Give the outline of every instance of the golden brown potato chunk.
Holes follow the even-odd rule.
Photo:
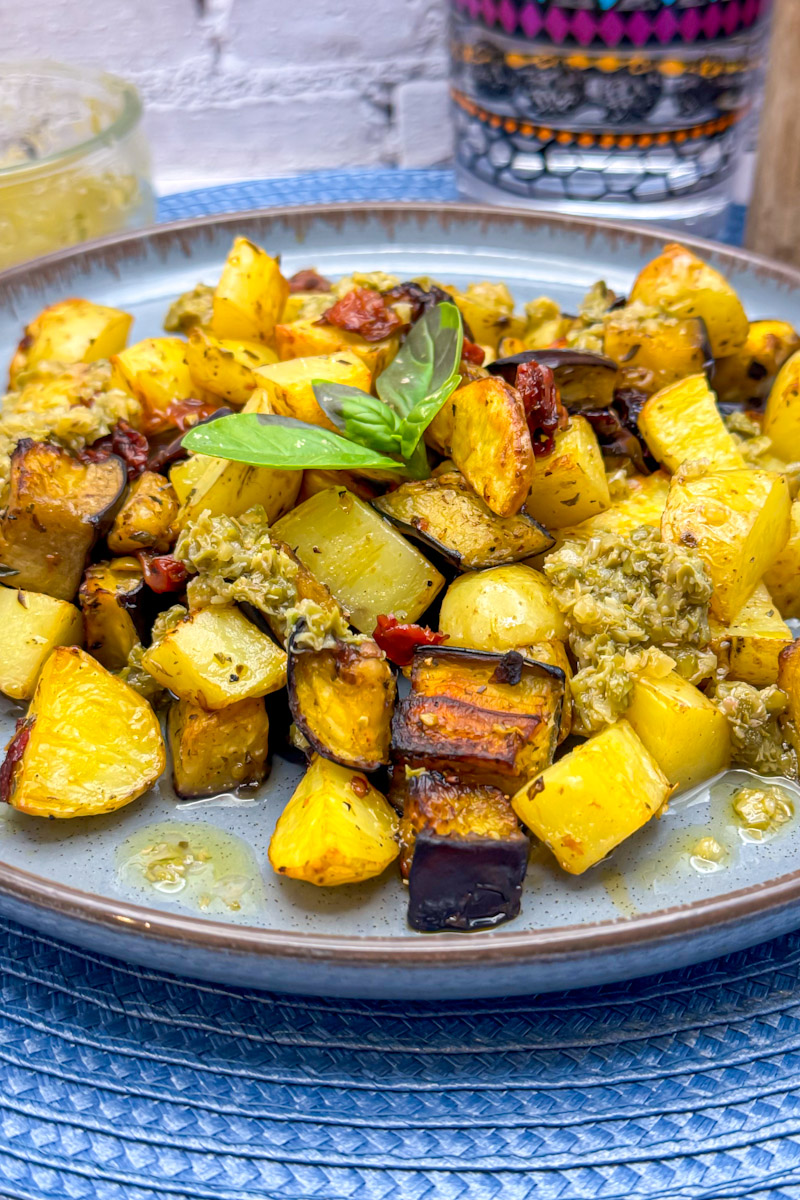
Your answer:
[[[77,647],[57,647],[43,668],[27,715],[19,723],[0,772],[0,797],[21,811],[36,816],[62,818],[99,815],[113,811],[133,801],[152,786],[165,768],[166,756],[158,720],[149,704],[122,680],[106,671],[96,660]]]

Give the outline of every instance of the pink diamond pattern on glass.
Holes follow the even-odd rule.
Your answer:
[[[653,26],[655,35],[662,44],[667,44],[672,41],[678,31],[678,22],[673,12],[665,10],[657,16]]]
[[[683,40],[689,42],[694,42],[698,37],[702,29],[702,21],[697,9],[686,11],[679,20],[679,30]]]
[[[611,13],[607,13],[602,17],[598,23],[598,30],[606,44],[613,47],[617,46],[623,38],[625,31],[625,26],[623,21],[617,14]]]
[[[573,35],[580,45],[587,46],[594,40],[597,30],[596,23],[593,15],[585,11],[576,13],[573,18],[572,25]]]
[[[501,0],[498,10],[498,16],[500,23],[507,33],[512,33],[516,26],[517,15],[512,0]]]
[[[632,15],[628,23],[628,35],[633,44],[640,47],[645,45],[649,39],[653,30],[652,22],[649,16],[643,13],[639,12]]]
[[[528,3],[522,10],[520,17],[520,25],[525,36],[532,39],[537,36],[542,27],[542,17],[540,12],[535,5]]]
[[[488,26],[499,26],[508,34],[520,33],[530,40],[545,33],[556,46],[572,40],[585,47],[598,42],[614,48],[627,41],[640,48],[653,40],[665,45],[677,38],[688,44],[703,40],[712,40],[724,33],[729,35],[751,27],[769,8],[771,0],[708,0],[700,6],[679,12],[665,6],[656,14],[638,11],[623,13],[554,8],[560,0],[451,0],[453,6]]]
[[[740,15],[738,11],[738,5],[730,4],[723,15],[722,22],[724,31],[730,36],[737,30],[740,22]]]
[[[703,28],[707,37],[712,38],[716,37],[719,32],[721,24],[721,5],[717,4],[709,8],[705,13],[703,19]]]
[[[562,10],[555,9],[550,9],[547,14],[544,20],[544,28],[553,40],[558,43],[564,41],[570,30],[570,22]]]

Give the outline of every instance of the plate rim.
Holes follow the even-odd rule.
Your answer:
[[[745,921],[800,903],[800,869],[720,896],[606,921],[523,930],[501,929],[461,934],[346,935],[297,932],[200,918],[190,913],[173,913],[103,896],[53,881],[0,860],[0,895],[40,911],[74,919],[91,926],[202,951],[266,959],[316,960],[344,966],[373,967],[405,966],[439,969],[481,963],[506,965],[554,962],[599,953],[623,952]],[[398,201],[363,201],[291,206],[264,207],[184,219],[91,241],[12,266],[0,273],[0,302],[34,273],[46,283],[48,274],[83,258],[112,262],[137,245],[255,222],[276,221],[298,226],[321,219],[331,222],[373,217],[389,222],[416,214],[433,219],[478,220],[487,226],[518,222],[537,227],[548,226],[589,239],[599,234],[648,247],[675,240],[717,260],[721,259],[800,291],[800,270],[748,250],[653,226],[458,202]]]

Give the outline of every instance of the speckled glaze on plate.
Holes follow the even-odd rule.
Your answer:
[[[39,822],[7,809],[0,813],[0,913],[78,945],[162,969],[222,982],[323,995],[465,998],[581,987],[671,969],[745,947],[800,926],[800,790],[793,788],[799,816],[767,843],[746,842],[731,817],[725,782],[676,800],[666,816],[643,830],[603,864],[579,880],[558,872],[542,853],[532,859],[519,920],[494,932],[478,934],[413,935],[405,925],[405,896],[394,870],[364,886],[322,890],[274,876],[265,857],[272,828],[298,776],[298,768],[277,758],[270,778],[254,799],[177,804],[167,782],[119,813],[87,821]],[[287,273],[311,264],[327,275],[379,268],[404,276],[426,274],[458,283],[482,278],[507,280],[519,303],[547,292],[572,309],[598,277],[624,292],[642,263],[660,249],[665,237],[654,231],[477,207],[404,203],[317,207],[205,218],[106,241],[43,259],[0,275],[0,356],[9,358],[23,324],[48,302],[79,294],[135,313],[134,338],[157,334],[170,299],[199,280],[214,282],[233,236],[243,233],[282,255]],[[246,843],[236,867],[257,872],[249,902],[236,914],[216,900],[205,912],[143,884],[122,864],[126,845],[140,845],[144,827],[169,821],[180,835],[200,822]],[[800,320],[800,273],[745,253],[685,239],[729,276],[752,316]],[[695,840],[710,828],[729,851],[725,868],[704,874],[692,867],[689,853]],[[7,739],[20,709],[0,700],[0,735]]]

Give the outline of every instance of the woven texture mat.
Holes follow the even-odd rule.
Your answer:
[[[659,1200],[743,1196],[766,1200],[800,1198],[800,934],[684,972],[587,992],[479,1003],[424,1005],[315,1000],[266,995],[186,982],[73,950],[0,922],[0,1196],[32,1200],[263,1200],[386,1200],[494,1200]],[[456,194],[449,172],[342,173],[250,183],[163,199],[162,220],[269,204],[380,198],[450,199]]]

